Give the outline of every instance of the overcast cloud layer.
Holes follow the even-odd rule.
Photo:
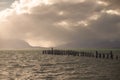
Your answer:
[[[15,43],[15,45],[11,46],[10,44],[10,47],[23,44],[22,46],[25,47],[31,46],[52,47],[70,47],[91,48],[120,48],[120,7],[120,0],[15,0],[17,1],[13,1],[9,8],[7,8],[3,10],[1,10],[0,15],[0,41],[4,42],[0,42],[3,45],[0,47],[7,45],[4,41],[8,41]],[[2,4],[1,0],[0,4]]]

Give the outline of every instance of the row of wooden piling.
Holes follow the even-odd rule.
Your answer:
[[[114,59],[119,60],[120,56],[116,55],[115,56],[111,50],[109,53],[101,53],[97,51],[93,52],[77,51],[73,50],[59,50],[51,48],[53,49],[49,50],[43,50],[42,53],[43,54],[58,55],[62,55],[75,56],[89,57],[93,57],[103,59]]]

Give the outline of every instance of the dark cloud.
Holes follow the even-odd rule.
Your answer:
[[[55,21],[65,20],[66,19],[73,20],[74,22],[76,21],[85,19],[93,14],[98,12],[99,13],[102,9],[99,8],[103,6],[97,6],[95,2],[93,2],[87,1],[89,2],[79,3],[63,2],[54,4],[50,6],[44,6],[36,7],[31,10],[33,13],[32,13],[35,18],[35,16],[39,19],[47,20],[51,20],[51,19]],[[61,11],[63,11],[64,15],[60,16],[57,14]]]
[[[107,34],[106,36],[109,35],[107,36],[114,34],[112,35],[117,34],[118,34],[120,29],[119,25],[118,25],[120,22],[120,17],[116,15],[114,15],[102,14],[102,16],[96,21],[91,24],[91,26],[92,30],[96,31],[97,34],[97,32],[104,35]]]
[[[108,3],[109,3],[108,9],[109,8],[119,8],[120,6],[120,0],[100,0]]]
[[[90,29],[87,30],[84,28],[78,31],[80,32],[76,34],[76,38],[75,35],[73,39],[76,39],[74,40],[69,44],[64,45],[64,46],[60,46],[60,47],[64,47],[65,46],[65,47],[69,46],[70,48],[73,44],[73,47],[89,48],[119,48],[120,46],[119,47],[120,43],[120,37],[119,39],[120,31],[120,17],[116,15],[114,15],[102,14],[100,18],[96,21],[91,22],[91,25],[89,25]]]

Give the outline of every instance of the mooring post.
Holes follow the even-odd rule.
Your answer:
[[[99,53],[99,58],[101,58],[101,53]]]
[[[98,51],[96,51],[96,58],[98,58]]]
[[[117,56],[116,54],[116,60],[120,59],[119,58],[118,54]]]
[[[53,48],[51,48],[51,54],[53,54]]]
[[[110,53],[110,58],[113,59],[113,55],[114,56],[111,50]]]
[[[102,56],[103,60],[105,58],[105,54],[103,52]]]
[[[105,58],[109,59],[109,54],[107,52],[107,57]]]

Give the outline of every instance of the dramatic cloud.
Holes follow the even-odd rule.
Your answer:
[[[11,3],[15,0],[9,0],[11,1],[5,0],[0,0],[0,10],[3,10],[9,7],[10,7]]]
[[[120,0],[101,0],[103,1],[107,3],[108,3],[110,8],[119,8],[120,7],[119,3],[120,5]]]
[[[1,11],[0,14],[0,19],[1,17],[0,24],[0,39],[9,40],[18,40],[18,46],[20,41],[22,42],[23,41],[27,43],[32,46],[51,47],[56,47],[60,46],[65,47],[112,47],[120,47],[120,37],[119,39],[120,31],[120,11],[118,3],[119,3],[119,0],[111,1],[113,0],[15,0],[11,5],[11,7]]]

